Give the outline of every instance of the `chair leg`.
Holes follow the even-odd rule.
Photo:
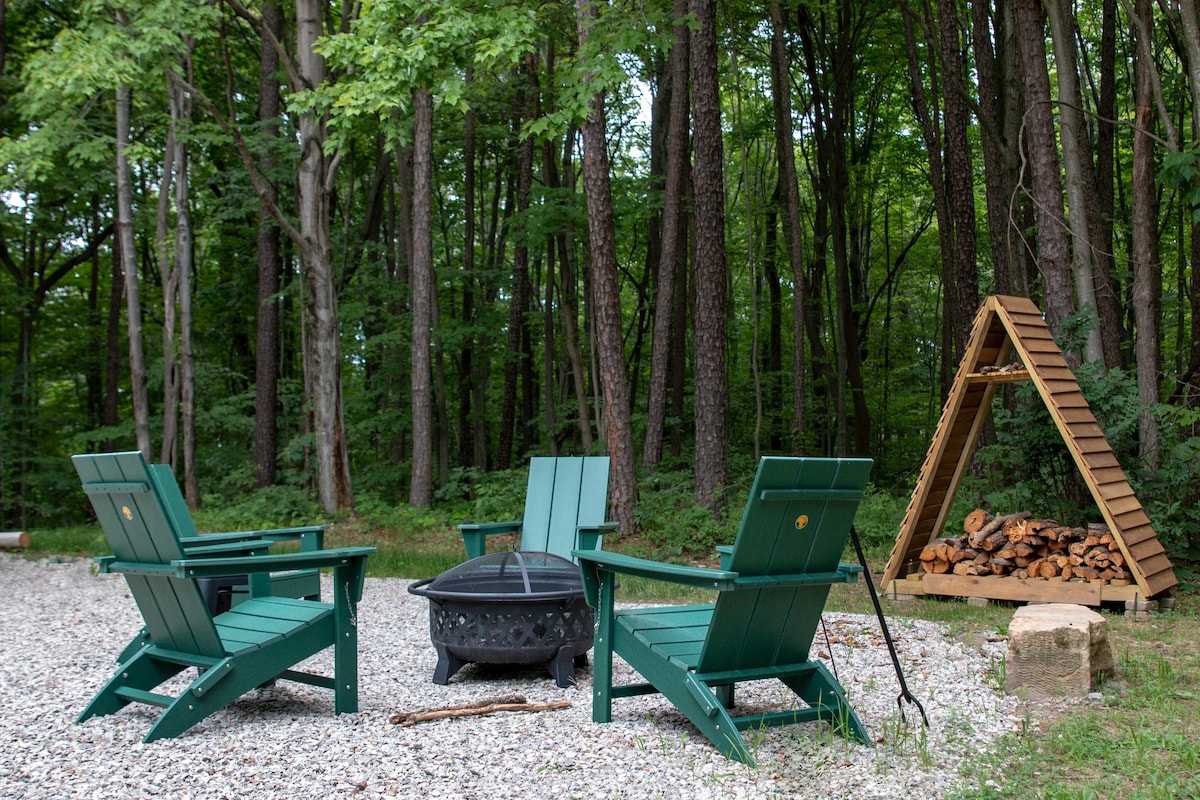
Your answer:
[[[139,632],[122,651],[118,656],[116,660],[118,664],[124,664],[140,651],[143,647],[149,643],[149,635],[144,627]]]
[[[690,671],[681,671],[683,681],[673,681],[661,687],[663,696],[671,702],[726,757],[753,767],[755,761],[733,719],[723,702],[721,687],[710,687],[699,681]],[[712,695],[712,702],[701,702],[701,698]]]
[[[358,712],[358,650],[357,603],[360,596],[350,589],[356,583],[361,588],[364,563],[360,561],[356,567],[336,567],[334,573],[334,667],[335,714]]]
[[[833,727],[835,732],[849,739],[865,743],[870,742],[864,725],[850,705],[843,688],[824,665],[817,662],[810,662],[811,670],[797,675],[783,678],[783,682],[811,707],[818,710],[822,719],[827,720]]]
[[[117,712],[132,701],[120,696],[119,691],[123,689],[129,689],[148,692],[186,668],[182,665],[153,660],[142,652],[123,664],[105,686],[99,691],[77,719],[77,724],[95,716],[103,716]]]
[[[594,637],[593,698],[593,721],[597,723],[607,723],[611,721],[612,713],[613,669],[613,640],[615,632],[615,606],[613,594],[615,590],[615,577],[613,573],[600,572],[599,600],[600,610],[596,617],[597,630]]]

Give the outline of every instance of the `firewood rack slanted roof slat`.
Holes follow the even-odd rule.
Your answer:
[[[1036,305],[1026,297],[988,296],[978,313],[964,354],[883,576],[883,585],[894,595],[930,594],[1010,600],[1065,602],[1096,606],[1105,601],[1145,600],[1161,596],[1179,583],[1168,558],[1049,329]],[[1126,560],[1135,584],[1119,585],[991,576],[985,577],[919,573],[916,567],[921,549],[942,534],[952,503],[971,461],[996,390],[1002,383],[1032,380]],[[1024,368],[1013,371],[992,371],[1017,359]]]

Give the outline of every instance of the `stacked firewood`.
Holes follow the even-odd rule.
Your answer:
[[[1107,525],[1099,522],[1082,528],[1064,526],[1053,520],[1031,518],[1029,511],[996,516],[978,508],[966,516],[963,536],[938,538],[922,549],[920,559],[924,572],[973,576],[993,575],[1056,580],[1123,581],[1130,578],[1125,559]]]

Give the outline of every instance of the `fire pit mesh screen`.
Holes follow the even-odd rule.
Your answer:
[[[408,591],[430,600],[430,635],[439,657],[433,680],[442,685],[466,663],[544,663],[560,687],[574,685],[574,664],[586,664],[586,653],[592,646],[594,635],[594,613],[584,600],[578,568],[569,560],[544,552],[513,551],[482,556],[460,565],[435,578],[413,584]]]

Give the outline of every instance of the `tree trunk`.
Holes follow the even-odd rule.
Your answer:
[[[432,506],[432,397],[430,356],[433,282],[432,231],[433,96],[429,90],[423,89],[414,93],[413,184],[411,291],[412,334],[411,343],[412,461],[409,502],[412,506],[426,508]]]
[[[162,349],[162,381],[163,385],[162,436],[159,461],[169,465],[176,475],[180,475],[178,460],[179,402],[181,393],[177,337],[178,329],[178,271],[170,240],[170,210],[172,203],[172,189],[179,151],[179,90],[169,81],[167,87],[169,115],[155,218],[155,243],[163,294]]]
[[[614,515],[624,536],[636,532],[637,474],[624,356],[616,246],[607,150],[604,94],[598,90],[590,101],[590,114],[583,126],[583,178],[588,214],[589,249],[597,348],[600,365],[600,382],[603,394],[606,435],[610,459],[610,495]],[[580,49],[586,53],[590,29],[598,16],[594,0],[577,0],[576,8]]]
[[[939,395],[943,400],[947,397],[953,376],[954,348],[944,345],[955,342],[957,306],[954,275],[955,253],[955,218],[951,212],[949,193],[942,157],[941,115],[938,104],[941,98],[935,95],[931,98],[925,89],[925,78],[928,70],[919,53],[915,27],[918,18],[907,2],[901,4],[909,73],[913,96],[913,108],[921,126],[930,173],[931,190],[937,222],[941,262],[941,276],[943,303],[942,346],[939,375]],[[923,28],[928,31],[931,27],[930,20],[923,18]],[[927,5],[924,13],[930,13]]]
[[[525,334],[532,289],[529,276],[528,248],[523,237],[518,235],[513,256],[513,282],[508,321],[507,342],[497,461],[497,467],[502,470],[509,468],[513,457],[513,446],[517,423],[518,387],[526,359]],[[518,219],[524,220],[523,213],[528,209],[532,179],[533,137],[523,137],[515,147],[517,188],[516,193],[516,208]],[[532,103],[523,91],[514,115],[512,131],[515,137]]]
[[[298,119],[301,154],[297,178],[297,195],[299,214],[300,252],[305,274],[306,316],[309,331],[306,349],[306,369],[310,376],[319,499],[323,509],[330,513],[353,505],[342,408],[340,334],[337,305],[335,271],[330,232],[329,198],[331,178],[337,164],[328,162],[324,153],[325,131],[324,120],[311,113],[304,113]],[[323,5],[319,0],[297,0],[297,68],[304,85],[317,87],[324,81],[324,58],[313,49],[322,32],[321,13]]]
[[[1157,234],[1158,209],[1155,183],[1154,144],[1151,135],[1154,127],[1151,69],[1155,68],[1143,56],[1144,48],[1135,60],[1135,111],[1131,195],[1132,215],[1133,305],[1135,317],[1135,346],[1139,403],[1142,409],[1139,421],[1139,455],[1151,470],[1159,468],[1159,436],[1154,414],[1159,400],[1159,368],[1160,364],[1159,319],[1161,311],[1161,264],[1159,258]],[[1150,19],[1151,0],[1136,0],[1138,15],[1143,19]]]
[[[671,330],[677,254],[684,238],[679,234],[684,220],[682,211],[683,181],[688,149],[688,26],[681,22],[673,27],[673,42],[669,59],[669,98],[665,144],[666,149],[660,255],[657,272],[658,278],[655,297],[646,429],[643,444],[643,465],[647,470],[654,469],[661,462],[666,418],[667,388],[671,357]],[[688,0],[674,0],[673,15],[677,20],[686,19]]]
[[[462,268],[464,272],[461,305],[463,322],[470,325],[475,315],[476,278],[475,274],[476,178],[476,117],[474,109],[468,108],[465,114],[463,152],[464,173],[463,182],[463,223]],[[458,385],[458,418],[459,462],[461,466],[485,467],[487,463],[477,463],[473,444],[475,431],[472,422],[472,395],[476,390],[474,379],[475,337],[466,336],[457,357]],[[468,67],[464,76],[468,87],[474,82],[474,68]]]
[[[194,267],[193,238],[190,211],[190,184],[189,179],[190,159],[189,140],[192,109],[191,102],[177,86],[170,85],[169,98],[176,108],[171,114],[178,120],[175,139],[176,154],[175,203],[176,208],[175,237],[176,260],[174,280],[178,307],[179,339],[178,350],[178,386],[183,444],[182,472],[185,498],[189,509],[196,510],[200,505],[200,495],[196,471],[197,449],[195,402],[195,375],[191,278]],[[191,44],[185,55],[187,73],[191,74]]]
[[[1038,0],[1015,0],[1015,16],[1024,78],[1025,108],[1024,148],[1028,166],[1027,188],[1033,200],[1037,230],[1037,260],[1043,286],[1043,311],[1051,331],[1057,336],[1063,334],[1063,322],[1076,311],[1071,280],[1069,246],[1063,204],[1058,155],[1055,140],[1042,22]],[[1070,365],[1079,364],[1077,354],[1063,351]]]
[[[690,54],[694,142],[693,184],[696,230],[696,297],[694,326],[695,370],[694,420],[695,436],[695,500],[719,515],[724,505],[727,436],[725,350],[727,271],[725,258],[723,152],[715,20],[715,0],[689,0],[689,10],[693,17]]]
[[[953,325],[954,361],[958,362],[964,354],[979,303],[973,174],[974,170],[968,140],[969,115],[966,84],[968,77],[961,55],[964,45],[960,43],[957,7],[954,0],[938,0],[937,9],[940,34],[940,62],[942,66],[942,85],[945,98],[944,135],[944,153],[947,196],[953,220],[953,287],[947,298],[955,305],[949,316]]]
[[[1122,314],[1114,280],[1115,268],[1113,222],[1115,203],[1114,177],[1116,168],[1115,137],[1117,68],[1116,45],[1118,20],[1116,8],[1118,0],[1101,0],[1100,87],[1096,103],[1097,117],[1094,123],[1096,131],[1095,202],[1090,207],[1093,212],[1092,224],[1098,232],[1099,247],[1093,251],[1097,309],[1105,365],[1109,368],[1116,368],[1122,365]]]
[[[280,321],[278,294],[282,269],[280,231],[268,206],[278,203],[278,193],[272,182],[265,187],[268,197],[259,204],[257,237],[258,277],[256,317],[255,404],[254,454],[255,458],[255,485],[263,489],[274,484],[277,470],[278,430],[279,333]],[[276,76],[280,61],[278,53],[264,33],[260,48],[259,85],[260,94],[258,116],[266,146],[262,147],[258,165],[263,175],[273,174],[275,167],[272,143],[279,138],[280,86]],[[275,0],[265,0],[262,11],[264,27],[277,42],[283,34],[283,10]]]
[[[1070,9],[1065,6],[1065,0],[1044,0],[1053,44],[1059,102],[1058,106],[1068,209],[1067,219],[1072,239],[1072,265],[1078,309],[1093,319],[1086,333],[1084,358],[1090,362],[1103,364],[1104,358],[1098,316],[1092,253],[1101,247],[1092,241],[1089,221],[1093,214],[1091,207],[1095,189],[1089,140],[1084,126],[1075,43],[1075,28]]]
[[[116,91],[116,150],[117,220],[117,242],[125,284],[128,342],[131,377],[131,391],[137,447],[147,458],[152,458],[148,400],[147,376],[142,337],[142,326],[134,231],[131,172],[126,153],[129,145],[132,89],[127,85],[121,85]],[[118,24],[125,25],[124,12],[118,12]]]
[[[780,0],[772,0],[770,10],[772,26],[771,57],[771,80],[776,152],[779,174],[778,196],[785,244],[793,282],[793,330],[791,443],[793,452],[803,454],[806,429],[806,369],[804,323],[808,292],[803,251],[803,235],[793,130],[791,97],[792,91],[789,68],[791,62],[784,37],[786,25]]]
[[[579,341],[578,312],[575,302],[577,282],[575,276],[577,271],[572,258],[573,249],[567,239],[566,234],[560,234],[556,239],[561,275],[559,298],[562,311],[564,344],[571,371],[573,392],[576,399],[577,421],[581,450],[586,453],[591,452],[594,442],[587,386],[587,372]]]
[[[1017,131],[1020,124],[1022,87],[1016,76],[1011,5],[1003,2],[992,15],[989,0],[971,0],[973,54],[978,87],[979,115],[991,260],[997,292],[1027,297],[1021,267],[1021,250],[1017,246],[1010,206],[1017,180]]]
[[[125,282],[122,267],[121,249],[118,242],[114,242],[114,249],[111,268],[109,300],[106,317],[105,336],[105,374],[103,425],[111,430],[118,424],[119,420],[121,358],[120,353],[120,315],[124,292]],[[117,448],[117,443],[110,438],[100,444],[101,452],[114,452]]]

